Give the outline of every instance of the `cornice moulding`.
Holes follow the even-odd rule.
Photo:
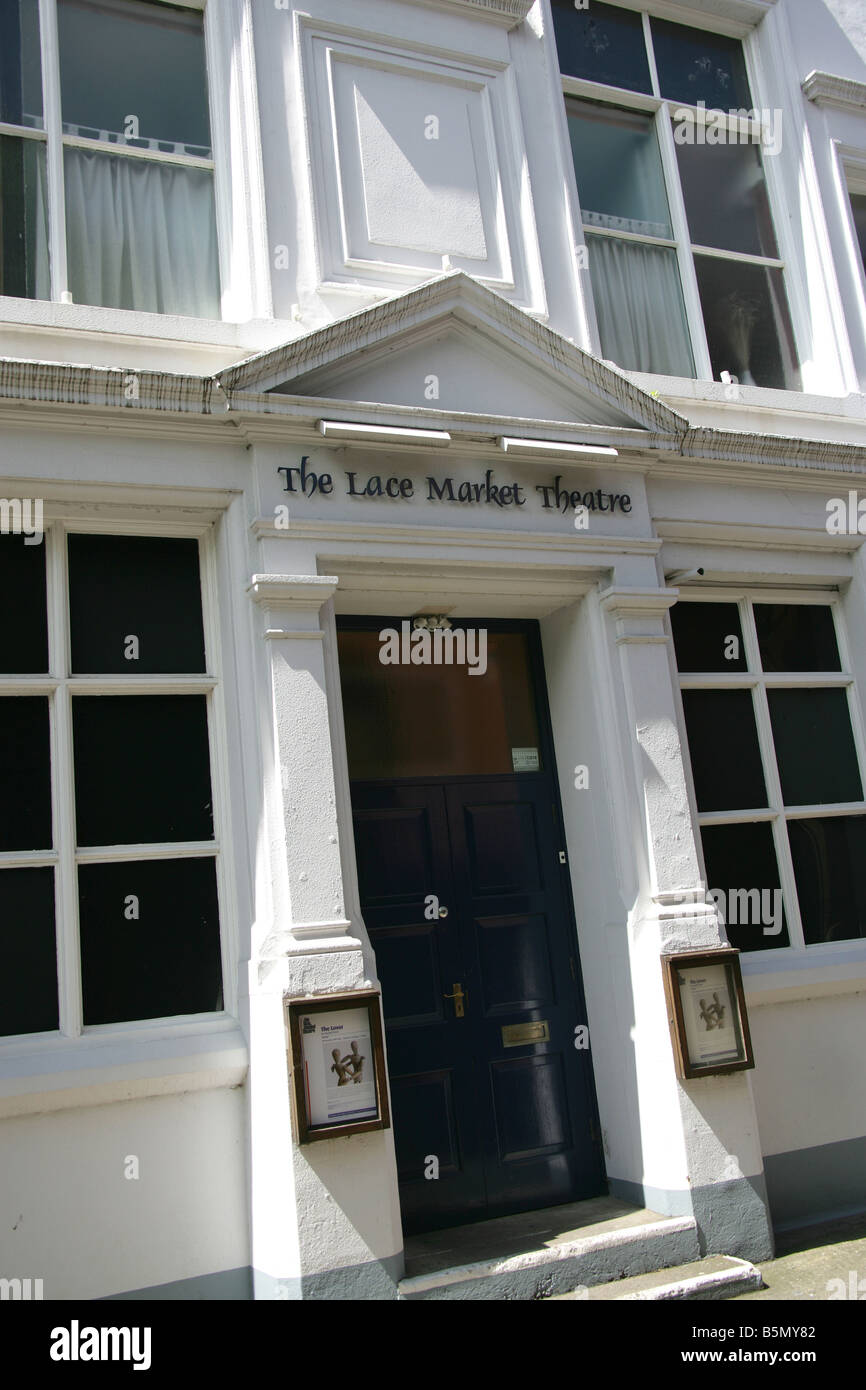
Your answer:
[[[0,399],[91,406],[121,407],[130,410],[152,410],[206,415],[226,409],[217,378],[157,371],[72,365],[62,363],[2,358],[0,362]]]
[[[866,83],[841,77],[814,69],[801,84],[805,97],[819,106],[827,106],[849,111],[855,111],[861,115],[866,115]]]
[[[253,600],[270,608],[286,608],[316,611],[330,599],[337,590],[339,579],[335,576],[264,574],[253,574],[247,592]],[[311,631],[310,636],[316,635]]]
[[[410,0],[410,2],[428,9],[434,9],[463,15],[465,17],[492,22],[510,29],[515,27],[525,19],[536,0]]]
[[[622,621],[632,618],[643,619],[661,618],[678,600],[679,590],[675,588],[648,588],[610,587],[600,592],[599,599],[601,606]]]

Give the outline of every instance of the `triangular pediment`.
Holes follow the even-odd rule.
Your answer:
[[[688,427],[685,421],[654,397],[633,384],[623,373],[580,349],[463,272],[450,272],[413,290],[342,319],[283,346],[250,358],[220,375],[221,386],[233,403],[267,394],[411,408],[462,415],[560,422],[572,428],[577,425],[678,434]]]

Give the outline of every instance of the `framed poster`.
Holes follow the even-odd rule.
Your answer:
[[[738,950],[729,946],[697,952],[662,955],[662,963],[669,1020],[678,1076],[685,1079],[753,1068],[754,1064]]]
[[[380,1002],[378,992],[358,992],[342,995],[301,999],[284,998],[289,1047],[288,1056],[294,1120],[299,1144],[323,1139],[390,1127]]]

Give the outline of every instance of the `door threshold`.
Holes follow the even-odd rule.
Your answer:
[[[406,1274],[398,1286],[401,1298],[476,1299],[538,1298],[699,1259],[696,1225],[692,1216],[669,1217],[605,1196],[408,1237],[404,1246]]]

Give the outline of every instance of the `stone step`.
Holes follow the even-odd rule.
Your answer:
[[[585,1287],[604,1285],[667,1267],[689,1264],[700,1259],[696,1226],[691,1216],[668,1217],[606,1197],[558,1208],[494,1220],[409,1239],[406,1244],[407,1274],[399,1283],[399,1297],[409,1300],[518,1300],[547,1299]]]
[[[550,1301],[578,1300],[583,1301],[636,1301],[723,1300],[762,1288],[763,1282],[761,1273],[751,1262],[735,1257],[713,1255],[700,1260],[590,1287],[583,1286],[567,1293],[554,1295]]]

